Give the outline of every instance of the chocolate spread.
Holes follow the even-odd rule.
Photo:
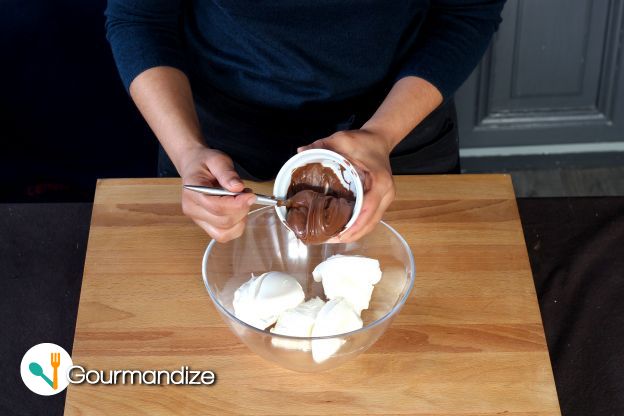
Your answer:
[[[352,215],[355,199],[353,192],[346,188],[331,168],[324,166],[320,163],[312,163],[300,167],[294,170],[291,176],[291,184],[287,193],[289,201],[286,221],[300,240],[307,244],[320,244],[342,231]]]

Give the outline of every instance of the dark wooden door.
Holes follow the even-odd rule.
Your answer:
[[[624,14],[624,0],[508,0],[503,13],[503,22],[482,62],[456,95],[461,137],[462,157],[474,157],[521,154],[542,154],[552,152],[587,152],[624,150],[624,63],[622,49]]]

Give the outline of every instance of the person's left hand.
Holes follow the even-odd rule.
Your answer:
[[[338,237],[340,242],[352,242],[371,232],[395,197],[395,188],[390,165],[389,156],[391,149],[386,139],[380,134],[368,129],[358,129],[360,130],[339,131],[328,137],[316,141],[307,146],[297,148],[298,152],[310,149],[325,149],[332,150],[346,157],[356,168],[361,177],[364,189],[364,199],[362,208],[358,218],[352,226]]]

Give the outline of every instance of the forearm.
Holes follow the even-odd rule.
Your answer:
[[[378,109],[368,121],[362,126],[363,130],[369,131],[384,139],[386,143],[388,153],[411,131],[442,102],[442,96],[437,88],[422,78],[408,76],[397,81]]]
[[[411,51],[405,58],[396,79],[408,76],[415,76],[426,80],[436,87],[445,99],[451,97],[478,64],[501,20],[500,16],[505,0],[430,0],[426,18],[419,29],[416,42]]]
[[[199,147],[205,146],[203,141],[188,79],[182,71],[174,68],[161,66],[152,68],[143,72],[134,79],[130,85],[130,93],[139,110],[179,171],[185,156]]]

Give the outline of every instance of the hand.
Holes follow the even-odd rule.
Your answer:
[[[243,232],[250,207],[255,201],[255,195],[221,196],[210,196],[184,189],[182,195],[182,211],[218,242],[226,242],[240,236]],[[186,157],[179,162],[179,171],[184,184],[202,185],[214,187],[220,186],[232,192],[240,192],[244,191],[244,185],[234,168],[231,158],[222,152],[202,146],[198,146],[186,152]]]
[[[339,242],[352,242],[371,232],[395,197],[395,189],[389,159],[391,148],[388,141],[379,133],[373,130],[363,128],[358,130],[340,131],[326,138],[318,140],[307,146],[298,148],[298,152],[309,149],[320,148],[332,150],[346,157],[356,168],[361,177],[365,191],[362,209],[355,223],[347,230],[339,236]]]

